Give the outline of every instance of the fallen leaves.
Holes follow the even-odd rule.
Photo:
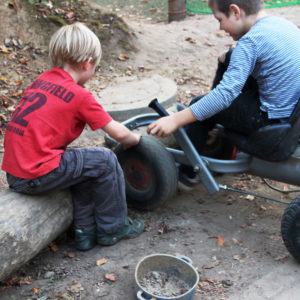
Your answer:
[[[17,91],[16,93],[12,94],[12,97],[18,97],[22,95],[23,93],[23,91],[21,90]]]
[[[186,41],[187,41],[192,44],[196,44],[196,40],[195,40],[190,37],[186,37],[185,40]]]
[[[69,284],[68,288],[68,292],[69,291],[72,293],[78,293],[83,290],[84,290],[80,282],[78,282],[74,280]]]
[[[12,278],[3,283],[3,287],[0,287],[0,291],[2,291],[6,289],[11,288],[12,286],[29,285],[33,282],[31,277],[30,276],[22,277],[17,276],[13,276]]]
[[[242,253],[243,254],[237,254],[233,255],[233,259],[239,261],[241,263],[245,262],[248,258],[249,260],[249,258],[246,254]]]
[[[57,252],[59,249],[56,243],[52,242],[49,246],[52,252]]]
[[[107,263],[107,259],[106,258],[102,258],[96,261],[96,265],[99,266]]]
[[[105,275],[105,279],[109,280],[110,281],[115,282],[116,280],[116,276],[114,274],[106,273]]]
[[[211,269],[215,268],[215,267],[220,265],[221,261],[220,260],[216,260],[211,264],[207,265],[203,265],[202,268],[203,269]]]
[[[218,238],[218,245],[221,247],[225,246],[224,245],[224,237],[219,235]]]
[[[68,257],[72,259],[76,257],[77,256],[73,253],[67,253],[67,257]]]
[[[216,236],[211,236],[208,238],[214,238],[218,240],[218,245],[221,247],[225,246],[224,245],[224,237],[220,235]]]
[[[118,57],[118,58],[120,61],[124,61],[129,59],[129,56],[125,54],[121,53]]]
[[[168,228],[166,224],[163,222],[159,225],[158,233],[160,234],[164,234],[168,232]]]
[[[203,278],[201,279],[200,279],[198,284],[197,287],[196,292],[203,295],[208,296],[209,294],[214,295],[219,294],[224,295],[225,291],[224,292],[224,287],[228,287],[222,282],[218,282],[218,280],[213,278]]]

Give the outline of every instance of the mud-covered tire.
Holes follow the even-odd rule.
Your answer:
[[[158,207],[172,198],[177,188],[178,178],[177,170],[173,156],[169,153],[163,144],[155,138],[150,136],[143,136],[139,144],[126,150],[123,149],[122,144],[116,147],[115,152],[117,156],[124,173],[126,185],[126,192],[127,202],[139,209],[152,209]]]
[[[287,249],[294,258],[300,263],[300,196],[297,196],[288,206],[285,210],[281,222],[281,232],[284,243]]]

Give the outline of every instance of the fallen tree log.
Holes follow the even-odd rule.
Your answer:
[[[71,225],[73,218],[73,207],[69,190],[54,192],[44,195],[32,196],[16,193],[10,190],[0,193],[0,281],[7,279],[11,274],[31,259],[50,243]]]

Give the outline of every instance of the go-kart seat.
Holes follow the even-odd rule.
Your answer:
[[[249,136],[245,136],[236,132],[226,129],[225,134],[237,147],[239,149],[256,157],[269,161],[282,161],[287,159],[295,150],[298,144],[300,132],[300,97],[291,115],[286,122],[268,125],[259,129]]]

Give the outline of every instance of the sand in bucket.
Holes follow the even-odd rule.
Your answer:
[[[175,276],[159,271],[150,271],[143,276],[140,281],[140,285],[148,292],[156,296],[165,297],[174,297],[179,296],[187,292],[191,287],[187,283]]]

